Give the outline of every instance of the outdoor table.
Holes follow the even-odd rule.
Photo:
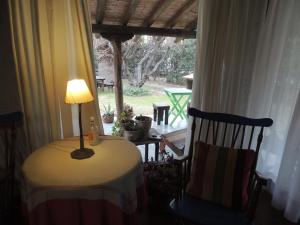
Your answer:
[[[122,138],[107,136],[101,138],[101,142],[95,146],[91,146],[86,143],[86,147],[94,149],[95,153],[91,158],[82,160],[72,159],[70,156],[70,152],[79,147],[79,139],[70,139],[53,142],[35,151],[27,158],[22,167],[25,179],[25,187],[23,195],[23,199],[25,211],[25,215],[28,219],[30,225],[37,225],[41,224],[46,225],[96,225],[114,225],[137,224],[137,209],[144,203],[145,195],[144,188],[142,158],[140,152],[134,144]]]
[[[103,91],[104,89],[104,84],[105,78],[104,77],[96,76],[96,79],[97,87],[100,87]]]
[[[164,90],[169,99],[171,103],[171,111],[169,115],[173,114],[174,116],[173,120],[171,121],[171,125],[175,122],[178,117],[179,117],[182,119],[187,119],[186,110],[186,108],[188,104],[191,99],[192,92],[190,89],[182,88],[165,88]]]

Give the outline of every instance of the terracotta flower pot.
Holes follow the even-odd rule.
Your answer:
[[[102,117],[104,123],[113,123],[114,121],[114,115],[110,115],[104,114]]]

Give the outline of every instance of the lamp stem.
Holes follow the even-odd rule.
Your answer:
[[[79,110],[79,120],[80,138],[80,147],[79,149],[75,149],[72,153],[71,151],[71,156],[73,159],[77,159],[79,160],[89,158],[93,156],[95,154],[93,150],[88,148],[84,148],[84,142],[82,128],[81,111],[82,104],[78,104]]]
[[[81,112],[81,105],[83,104],[78,104],[79,108],[79,122],[80,136],[80,149],[84,149],[84,141],[82,131],[82,127]]]

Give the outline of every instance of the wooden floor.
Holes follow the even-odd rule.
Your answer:
[[[271,203],[271,196],[268,192],[263,192],[260,197],[256,214],[254,225],[293,225],[295,224],[289,222],[283,217],[282,212],[277,210],[272,207],[271,206],[270,201]],[[156,207],[154,206],[149,209],[141,215],[140,220],[140,224],[143,225],[181,225],[180,223],[176,223],[176,220],[173,218],[167,213],[158,206]]]
[[[255,219],[254,225],[295,225],[289,222],[282,217],[282,212],[275,209],[270,205],[271,200],[271,196],[267,192],[263,192],[260,197]],[[148,206],[147,210],[144,210],[139,216],[139,224],[142,225],[183,225],[175,221],[170,214],[165,212],[165,211],[161,205],[155,205],[153,204]],[[17,221],[15,225],[26,225],[26,224],[22,217],[19,213],[16,213]],[[188,225],[193,225],[191,224],[185,224]]]
[[[260,199],[256,213],[255,221],[255,225],[292,225],[295,223],[291,223],[286,220],[283,216],[283,215],[282,211],[277,210],[272,207],[270,203],[271,203],[271,196],[272,195],[267,192],[263,192],[260,197]],[[300,224],[300,223],[296,223],[299,224]]]

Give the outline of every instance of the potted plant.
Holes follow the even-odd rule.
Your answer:
[[[130,120],[128,120],[124,125],[124,127],[123,136],[130,141],[135,141],[139,139],[140,137],[140,132],[139,128],[135,122],[136,121]]]
[[[122,112],[120,115],[112,128],[112,135],[117,136],[123,136],[124,128],[126,123],[129,121],[125,112]]]
[[[123,107],[123,112],[124,112],[127,119],[129,120],[133,119],[134,114],[133,111],[133,107],[132,107],[129,105],[125,103]]]
[[[114,112],[111,108],[110,104],[108,104],[107,108],[104,104],[104,114],[102,116],[103,122],[106,123],[113,123],[114,119]]]
[[[149,131],[151,127],[152,123],[152,118],[147,116],[139,115],[141,116],[137,116],[135,117],[135,121],[137,125],[137,128],[138,126],[141,130],[141,134],[142,132],[143,138],[147,139],[146,138],[148,137]]]

